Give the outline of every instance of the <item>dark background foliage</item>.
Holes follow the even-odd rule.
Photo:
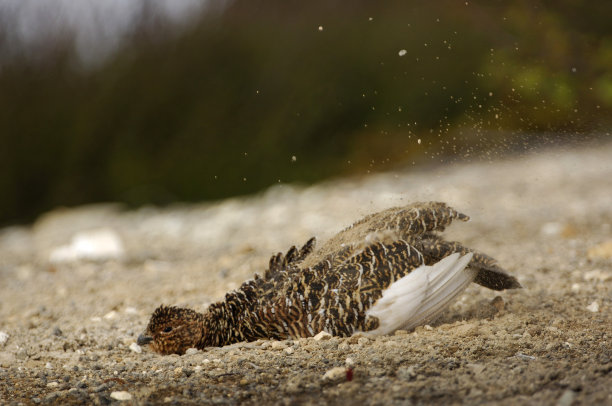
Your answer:
[[[277,182],[311,182],[332,176],[358,174],[399,166],[439,163],[481,155],[498,156],[545,142],[573,141],[594,133],[606,138],[612,104],[612,2],[555,1],[469,2],[272,1],[236,0],[221,8],[204,10],[193,22],[182,27],[169,26],[153,18],[143,18],[134,34],[102,65],[87,69],[76,63],[71,36],[55,37],[37,57],[14,52],[0,69],[0,223],[28,221],[45,210],[58,206],[108,200],[137,204],[214,199],[255,192]],[[0,37],[0,50],[9,39]]]

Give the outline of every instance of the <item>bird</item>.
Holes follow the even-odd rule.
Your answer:
[[[263,275],[256,274],[237,289],[226,294],[223,300],[212,304],[202,313],[192,309],[161,305],[155,309],[143,333],[138,336],[137,343],[161,354],[184,354],[188,348],[202,349],[261,339],[283,340],[314,336],[322,331],[335,336],[346,337],[359,333],[366,335],[384,335],[400,329],[409,330],[437,318],[472,281],[495,291],[522,288],[517,279],[506,272],[494,258],[456,242],[443,239],[440,233],[455,220],[468,221],[469,217],[442,202],[417,202],[368,215],[340,232],[316,250],[316,238],[310,238],[300,249],[293,245],[285,254],[279,253],[272,256]]]

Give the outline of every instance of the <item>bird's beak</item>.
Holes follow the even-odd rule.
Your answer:
[[[137,339],[137,344],[141,346],[144,345],[146,345],[152,342],[153,340],[153,338],[149,336],[145,336],[144,334],[140,334]]]

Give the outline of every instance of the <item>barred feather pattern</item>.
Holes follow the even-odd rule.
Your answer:
[[[473,282],[493,290],[515,289],[522,287],[516,278],[506,273],[504,269],[500,267],[495,259],[487,255],[464,246],[458,242],[449,242],[434,234],[428,234],[417,244],[426,259],[426,264],[431,265],[452,253],[458,252],[462,255],[469,253],[474,254],[469,265],[478,271]]]
[[[227,293],[224,300],[211,305],[204,313],[173,307],[162,306],[155,311],[139,342],[150,343],[153,349],[163,354],[175,353],[182,354],[189,347],[204,348],[260,339],[282,339],[313,336],[322,330],[337,336],[349,336],[358,331],[368,332],[377,329],[379,321],[376,317],[368,316],[367,312],[393,283],[423,265],[427,265],[456,252],[474,252],[458,243],[446,242],[434,232],[442,232],[455,218],[466,222],[470,218],[440,202],[428,202],[390,209],[368,216],[337,234],[318,250],[314,250],[316,241],[313,237],[300,248],[292,247],[284,254],[273,255],[263,276],[258,276],[242,284],[238,290]],[[520,286],[514,278],[506,274],[493,259],[483,254],[475,253],[469,265],[479,272],[483,269],[492,275],[477,282],[494,289]]]

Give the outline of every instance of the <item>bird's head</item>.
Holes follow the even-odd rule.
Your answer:
[[[188,348],[196,347],[202,336],[202,314],[190,309],[165,306],[161,305],[154,312],[145,330],[138,338],[137,343],[140,345],[149,345],[152,350],[165,355],[170,354],[176,354],[183,355]]]

